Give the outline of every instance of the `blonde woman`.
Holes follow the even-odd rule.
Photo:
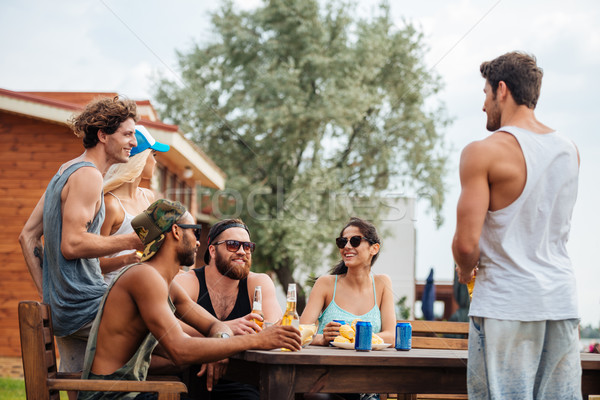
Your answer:
[[[155,201],[154,193],[149,189],[138,187],[142,179],[150,179],[153,175],[156,163],[154,156],[155,152],[165,152],[169,150],[169,146],[156,141],[144,126],[137,125],[135,134],[138,145],[131,150],[128,162],[114,165],[106,172],[104,179],[104,186],[105,218],[100,233],[106,236],[133,232],[130,221]],[[100,259],[100,266],[105,280],[109,285],[124,266],[139,262],[141,256],[133,250],[125,250],[118,253]]]

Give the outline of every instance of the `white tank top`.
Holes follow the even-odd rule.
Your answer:
[[[513,135],[519,143],[525,158],[527,177],[522,194],[511,204],[505,208],[487,213],[479,242],[480,252],[480,264],[475,284],[469,315],[499,319],[523,321],[557,320],[579,318],[574,271],[566,249],[570,228],[571,217],[578,189],[578,159],[575,144],[557,133],[538,134],[516,127],[509,126],[498,129]]]
[[[116,198],[124,213],[124,218],[118,230],[114,232],[111,236],[116,235],[124,234],[133,232],[133,229],[131,225],[131,222],[135,216],[127,212],[123,205],[118,197],[111,192],[106,192]],[[104,280],[109,286],[111,283],[122,269],[123,267],[104,274]],[[115,257],[126,254],[132,253],[133,249],[127,249],[111,255],[106,257]],[[145,192],[140,188],[138,188],[142,193],[146,201],[148,206],[150,205],[149,199],[147,197]]]

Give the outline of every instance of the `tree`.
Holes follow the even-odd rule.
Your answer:
[[[422,36],[410,23],[397,29],[391,20],[389,6],[383,2],[371,18],[356,18],[349,3],[331,0],[322,10],[316,0],[271,0],[251,11],[236,11],[229,0],[212,17],[215,35],[212,43],[197,45],[187,52],[178,52],[181,82],[173,82],[163,78],[158,81],[155,96],[162,119],[176,123],[196,141],[228,175],[228,193],[236,203],[235,212],[248,223],[258,248],[252,258],[259,270],[273,270],[285,290],[288,284],[323,264],[324,254],[331,254],[333,240],[351,214],[376,221],[385,205],[380,199],[387,191],[410,189],[429,200],[431,208],[439,216],[444,197],[443,179],[447,156],[439,129],[446,124],[443,106],[427,112],[424,101],[440,89],[439,79],[424,67]],[[304,288],[298,283],[299,310],[304,306]]]

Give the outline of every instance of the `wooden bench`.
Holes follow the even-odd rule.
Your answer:
[[[412,326],[413,335],[412,342],[412,348],[430,348],[443,349],[468,350],[468,342],[469,324],[465,322],[430,321],[418,320],[416,321],[398,321],[401,322],[410,322]]]
[[[431,321],[419,320],[413,321],[397,321],[400,322],[409,322],[412,327],[412,348],[427,349],[443,349],[464,350],[468,350],[468,343],[469,323],[464,322]],[[467,395],[422,394],[421,394],[398,394],[397,399],[402,400],[459,400],[468,399]],[[434,381],[431,385],[435,385]],[[389,398],[395,398],[390,396]]]
[[[60,400],[59,391],[84,391],[139,392],[151,392],[158,393],[158,400],[176,400],[180,398],[180,393],[187,393],[187,388],[182,382],[169,380],[159,381],[121,381],[81,380],[78,374],[65,374],[57,372],[55,345],[51,317],[50,307],[46,304],[33,301],[24,301],[19,303],[19,324],[24,375],[27,400]]]

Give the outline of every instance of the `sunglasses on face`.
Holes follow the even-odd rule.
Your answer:
[[[349,240],[351,246],[355,248],[359,246],[360,245],[362,240],[365,240],[372,244],[373,242],[372,240],[362,236],[353,236],[349,238],[344,237],[340,237],[336,238],[336,244],[338,248],[343,249],[347,244]]]
[[[248,253],[252,253],[254,251],[255,247],[255,243],[251,242],[245,242],[234,240],[224,240],[215,243],[212,245],[216,246],[224,243],[226,245],[226,249],[231,252],[237,252],[242,245],[244,250],[244,251]]]
[[[200,241],[201,230],[202,226],[198,224],[175,224],[178,226],[183,229],[194,229],[194,235],[197,241]]]

